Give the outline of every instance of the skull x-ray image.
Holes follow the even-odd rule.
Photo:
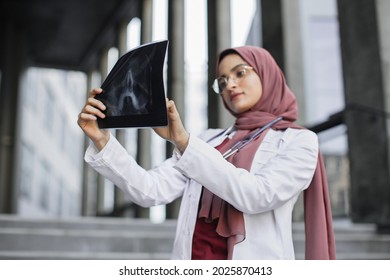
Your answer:
[[[122,68],[121,73],[117,73],[117,76],[123,77],[119,83],[112,83],[110,87],[106,90],[112,92],[107,97],[105,106],[107,107],[106,115],[111,116],[132,115],[149,113],[153,102],[152,93],[151,78],[152,66],[149,58],[146,54],[141,56],[133,57],[129,62],[129,68]]]
[[[126,127],[162,126],[167,124],[165,101],[165,95],[163,79],[163,68],[168,40],[143,45],[130,51],[120,58],[102,84],[103,93],[95,97],[104,103],[107,108],[105,112],[107,118],[98,120],[99,126],[103,128]]]

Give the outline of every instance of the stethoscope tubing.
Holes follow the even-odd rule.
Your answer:
[[[232,147],[222,154],[223,158],[226,159],[233,155],[257,138],[262,132],[271,127],[284,118],[280,116],[268,123],[264,126],[260,128],[256,132],[249,136],[239,141],[235,144]]]

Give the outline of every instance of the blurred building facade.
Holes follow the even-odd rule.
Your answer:
[[[257,0],[251,28],[246,43],[267,47],[286,74],[288,83],[297,96],[300,110],[299,123],[313,129],[318,133],[327,168],[333,214],[337,217],[352,217],[357,221],[387,224],[390,214],[386,210],[390,204],[389,164],[387,116],[390,107],[389,64],[390,59],[389,26],[385,11],[390,11],[390,6],[387,0],[368,1],[328,0],[315,1],[303,0]],[[8,50],[21,39],[11,38],[10,31],[19,28],[20,21],[9,16],[2,23],[2,37],[9,41],[2,46],[1,91],[3,109],[7,106],[12,110],[3,110],[1,125],[2,146],[1,165],[1,212],[32,216],[86,216],[103,215],[149,217],[149,211],[127,203],[122,194],[111,184],[90,170],[83,162],[84,148],[88,145],[76,123],[78,111],[84,102],[88,88],[99,85],[109,70],[108,49],[116,47],[120,56],[128,49],[128,23],[135,18],[140,19],[138,43],[153,41],[153,1],[120,1],[106,17],[107,25],[97,31],[97,36],[88,43],[83,51],[93,53],[80,61],[85,64],[72,64],[61,61],[53,63],[52,67],[72,70],[71,72],[38,68],[48,64],[49,56],[39,60],[39,55],[19,62],[20,66],[11,66],[5,56],[15,57],[22,52],[27,57],[33,48]],[[184,28],[185,1],[167,0],[167,14],[164,20],[170,45],[167,66],[167,94],[176,101],[187,124],[191,116],[185,104],[199,104],[200,108],[197,112],[205,112],[209,117],[208,123],[196,124],[194,128],[225,126],[231,121],[218,99],[207,85],[213,79],[216,56],[220,50],[232,46],[230,21],[236,12],[224,0],[204,1],[207,20],[207,53],[209,68],[204,68],[198,83],[186,82],[202,92],[203,98],[192,101],[185,83],[185,37]],[[166,147],[147,130],[113,131],[128,150],[147,169],[162,159],[165,148],[168,156],[172,147]],[[372,79],[378,82],[361,92],[350,86],[352,82]],[[27,2],[21,0],[12,5],[6,0],[2,11],[24,9]],[[166,208],[166,218],[176,218],[178,201]],[[376,37],[359,37],[359,22],[363,23],[368,33],[375,31]],[[364,75],[353,72],[369,64],[377,68]],[[358,136],[362,126],[368,138],[380,139],[377,142]],[[366,110],[357,111],[350,106],[358,101]],[[355,113],[361,115],[368,110],[370,114],[356,122]],[[149,149],[152,144],[159,146],[159,152],[152,154]],[[9,117],[17,117],[13,128],[9,128]],[[119,10],[131,6],[132,11],[126,14]],[[302,212],[297,211],[296,218],[301,220]],[[52,5],[53,10],[61,10],[61,6]],[[355,60],[361,64],[351,65],[347,63]],[[100,73],[99,78],[93,76],[96,71]],[[362,51],[356,42],[362,42]],[[25,72],[26,66],[35,66]],[[11,139],[11,147],[5,139]],[[369,149],[379,152],[380,157]],[[365,203],[371,206],[361,208]]]
[[[29,68],[21,80],[20,131],[20,152],[18,160],[18,179],[16,183],[19,189],[18,208],[17,213],[22,216],[39,217],[54,217],[79,216],[81,208],[81,195],[82,171],[83,136],[76,124],[75,117],[85,100],[86,78],[84,73],[41,68]]]

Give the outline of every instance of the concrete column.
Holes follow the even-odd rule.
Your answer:
[[[262,24],[262,0],[256,0],[256,9],[247,38],[246,39],[246,45],[263,46],[263,41],[262,43],[263,38],[262,29],[263,29]]]
[[[302,31],[300,17],[300,0],[282,0],[281,2],[283,39],[284,45],[284,71],[288,85],[297,97],[299,112],[299,116],[298,123],[305,124],[306,116],[305,112],[306,112],[304,89],[304,71],[303,58]]]
[[[89,210],[89,187],[89,174],[90,168],[88,164],[84,161],[83,162],[83,175],[82,179],[81,206],[81,215],[84,216],[88,216]],[[92,87],[92,72],[88,73],[87,74],[87,86],[86,99],[88,98],[89,92],[89,91]],[[89,145],[90,141],[88,137],[84,135],[84,142],[83,147],[84,145],[83,151],[87,151],[86,150]]]
[[[96,216],[97,214],[98,188],[99,182],[103,182],[103,178],[91,167],[83,160],[83,171],[81,199],[81,216]],[[102,78],[100,72],[101,71],[92,71],[92,70],[87,73],[87,82],[86,100],[89,94],[90,89],[95,88],[100,86]],[[91,142],[89,138],[86,135],[84,138],[84,152]]]
[[[299,110],[299,116],[298,123],[305,124],[306,117],[304,81],[303,49],[302,40],[301,16],[300,5],[301,0],[282,0],[276,4],[271,4],[272,0],[262,0],[262,9],[276,10],[278,20],[273,20],[271,15],[264,15],[268,12],[263,10],[263,14],[266,18],[261,22],[267,26],[262,29],[265,34],[263,39],[265,45],[275,57],[283,70],[289,86],[296,96]],[[300,196],[293,213],[293,220],[298,221],[303,219],[304,212],[303,201],[303,196]],[[283,43],[282,50],[277,47],[278,41]],[[267,28],[274,30],[274,35],[270,34]],[[281,27],[278,26],[280,21]],[[280,8],[280,16],[278,11]]]
[[[376,0],[377,5],[378,21],[380,44],[380,53],[382,65],[382,72],[384,84],[385,106],[386,112],[390,112],[390,19],[388,15],[390,11],[390,1],[386,0]],[[390,136],[390,122],[389,113],[387,113],[387,140]],[[388,199],[388,205],[390,204],[390,199]],[[390,150],[389,152],[389,159],[390,157]]]
[[[219,53],[224,49],[231,47],[231,38],[230,1],[218,0],[208,0],[207,3],[208,37],[208,111],[208,126],[213,128],[230,126],[233,122],[233,118],[228,111],[224,108],[222,100],[220,96],[215,94],[211,87],[213,82],[216,77],[216,64]]]
[[[153,30],[153,0],[144,0],[143,2],[142,0],[141,15],[141,43],[147,43],[151,41],[152,40]]]
[[[380,54],[382,65],[382,74],[384,83],[385,103],[385,108],[386,112],[390,112],[390,19],[388,15],[390,11],[390,1],[386,0],[377,0],[377,9],[378,19],[377,17],[379,31],[380,43]],[[388,139],[390,136],[390,120],[388,117],[387,121],[387,125]]]
[[[24,31],[20,28],[11,20],[5,19],[4,28],[1,32],[3,41],[4,51],[1,55],[1,68],[2,75],[1,79],[0,104],[0,213],[13,214],[17,212],[17,205],[18,193],[16,179],[21,174],[17,174],[17,166],[19,135],[18,131],[19,127],[19,116],[18,112],[19,106],[19,89],[21,73],[25,67],[26,46]]]
[[[179,0],[168,0],[168,39],[170,43],[168,49],[168,59],[167,94],[169,98],[174,100],[183,122],[185,122],[185,87],[184,83],[185,79],[184,72],[184,53],[185,49],[184,44],[185,21],[184,17],[185,13],[185,1]],[[172,156],[172,146],[168,142],[167,157]]]
[[[118,27],[118,39],[117,46],[119,53],[119,58],[127,52],[127,29],[128,23],[126,22],[122,22]],[[114,192],[114,214],[117,215],[124,216],[124,212],[123,214],[122,211],[117,212],[116,210],[121,208],[125,206],[126,200],[123,191],[122,191],[117,187],[115,187]],[[115,132],[117,140],[118,140],[120,144],[126,148],[126,131],[123,129],[117,129]]]
[[[151,148],[152,144],[151,137],[151,129],[138,129],[137,148],[137,153],[136,160],[142,167],[146,169],[150,169],[152,164],[151,155]],[[142,7],[141,30],[141,44],[152,42],[153,4],[153,0],[146,0],[142,2]],[[136,217],[141,218],[149,218],[149,210],[138,206],[135,206],[135,213]]]
[[[381,225],[390,225],[390,188],[388,146],[388,137],[386,129],[386,119],[383,113],[385,104],[382,68],[380,54],[376,0],[358,0],[352,1],[338,0],[338,9],[340,26],[341,48],[345,91],[346,109],[345,119],[347,127],[349,151],[351,186],[351,217],[354,222],[372,222]]]
[[[184,74],[185,74],[184,63],[184,52],[185,48],[184,44],[185,34],[185,21],[184,17],[185,13],[185,1],[179,0],[168,0],[168,38],[170,43],[168,49],[168,78],[167,93],[169,98],[174,100],[183,122],[185,122],[185,87],[184,83],[185,79]],[[168,219],[177,218],[180,205],[180,199],[179,199],[166,206],[166,216]],[[167,147],[166,154],[168,158],[172,155],[173,147],[171,143],[167,142]]]
[[[97,194],[96,211],[97,215],[102,214],[105,212],[104,204],[105,190],[105,179],[101,174],[97,174]],[[108,50],[106,50],[101,54],[100,69],[101,77],[102,83],[108,74]]]
[[[262,36],[263,47],[269,51],[276,61],[281,69],[284,71],[284,45],[282,13],[282,0],[261,0]]]

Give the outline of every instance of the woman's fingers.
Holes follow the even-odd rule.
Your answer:
[[[89,95],[90,97],[94,97],[98,94],[102,93],[104,91],[100,88],[92,88],[94,89],[90,90]]]
[[[181,118],[180,117],[174,102],[173,100],[168,100],[167,103],[167,108],[168,118],[172,121],[176,121]]]
[[[89,97],[87,100],[87,105],[90,105],[103,111],[107,108],[106,107],[101,101],[96,99],[92,97]]]
[[[82,128],[86,127],[87,124],[92,121],[96,121],[97,117],[104,118],[105,118],[105,114],[101,111],[107,110],[104,104],[100,101],[96,99],[95,98],[96,95],[102,93],[102,89],[100,88],[94,88],[89,92],[89,96],[84,107],[83,108],[78,117],[78,123]]]
[[[168,119],[168,126],[164,127],[154,128],[155,132],[161,137],[171,142],[182,152],[186,149],[189,139],[189,134],[185,129],[183,125],[178,111],[173,100],[166,99],[166,103]]]
[[[86,121],[93,121],[97,119],[98,118],[94,115],[86,113],[81,112],[79,115],[79,120]]]
[[[100,110],[101,109],[99,109],[94,106],[87,104],[84,108],[84,110],[82,112],[93,115],[97,116],[101,118],[105,118],[105,115],[101,110],[105,110],[105,107]]]
[[[79,118],[84,121],[91,121],[96,120],[96,116],[100,117],[101,118],[105,118],[105,114],[102,111],[106,110],[106,106],[99,100],[95,99],[95,95],[102,93],[102,89],[100,88],[95,88],[90,91],[86,104],[79,115]]]
[[[87,100],[87,104],[89,104],[95,107],[100,109],[101,110],[105,110],[106,108],[104,104],[99,100],[95,98],[96,96],[97,95],[102,93],[104,91],[100,88],[95,88],[90,91],[89,96]]]

